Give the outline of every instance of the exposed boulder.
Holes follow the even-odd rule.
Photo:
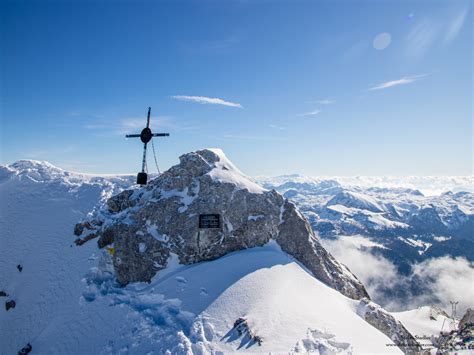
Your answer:
[[[75,227],[75,234],[79,237],[75,244],[80,245],[87,240],[97,237],[99,247],[114,245],[113,261],[118,281],[123,284],[138,281],[148,281],[160,270],[166,267],[171,257],[176,256],[181,264],[191,264],[202,261],[215,259],[234,251],[263,245],[274,239],[282,249],[299,261],[317,278],[350,298],[357,299],[368,296],[362,284],[348,269],[333,258],[323,247],[315,236],[307,220],[294,205],[286,200],[278,192],[265,190],[240,172],[219,149],[207,149],[182,155],[179,164],[174,166],[144,187],[127,190],[109,199],[106,206]],[[200,214],[218,214],[220,218],[220,228],[198,229]]]

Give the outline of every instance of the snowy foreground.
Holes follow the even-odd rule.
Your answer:
[[[1,343],[0,354],[15,354],[28,343],[32,344],[34,353],[88,354],[97,353],[162,353],[166,350],[176,353],[223,351],[286,353],[290,352],[343,353],[400,353],[399,347],[387,346],[391,340],[360,317],[357,311],[358,301],[351,300],[317,280],[272,242],[266,246],[233,253],[213,261],[186,266],[179,265],[174,261],[154,277],[151,283],[133,283],[121,288],[115,282],[109,254],[104,250],[99,251],[94,242],[78,247],[73,244],[73,225],[107,198],[130,184],[132,177],[95,178],[90,176],[71,174],[44,163],[24,162],[10,168],[0,167],[0,270],[0,289],[9,295],[2,300],[15,300],[16,307],[7,311],[2,307],[0,314]],[[424,309],[393,314],[415,335],[433,334],[443,320],[442,316],[430,322]],[[233,327],[239,318],[246,320],[242,327]],[[23,268],[21,272],[16,268],[19,263]]]

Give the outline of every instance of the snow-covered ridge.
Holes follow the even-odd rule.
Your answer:
[[[85,183],[101,183],[108,181],[127,187],[134,182],[135,176],[130,174],[92,174],[66,171],[46,161],[32,160],[19,160],[10,165],[0,165],[0,181],[14,177],[28,180],[35,182],[61,181],[67,184],[75,185]]]

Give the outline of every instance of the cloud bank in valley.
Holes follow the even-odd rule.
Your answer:
[[[474,291],[474,267],[468,260],[461,258],[441,257],[427,260],[414,265],[409,275],[403,275],[399,273],[395,265],[384,257],[371,254],[367,243],[357,242],[358,238],[367,240],[368,239],[355,236],[355,241],[351,240],[352,236],[331,240],[322,240],[323,244],[336,258],[347,266],[365,285],[373,300],[391,311],[398,311],[417,308],[426,305],[435,304],[442,307],[450,313],[450,301],[459,301],[458,310],[458,315],[462,315],[468,307],[473,307]],[[421,289],[421,292],[414,292],[414,288]]]

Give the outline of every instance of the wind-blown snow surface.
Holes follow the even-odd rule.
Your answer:
[[[34,353],[143,353],[148,352],[161,353],[168,348],[174,353],[205,350],[281,352],[314,350],[346,353],[351,352],[399,352],[398,348],[385,346],[391,340],[356,315],[357,302],[349,299],[310,276],[302,267],[273,244],[232,254],[214,261],[183,267],[171,262],[172,266],[158,274],[150,284],[137,283],[121,288],[115,283],[109,256],[106,251],[98,251],[94,242],[77,247],[72,243],[74,224],[108,196],[131,184],[135,177],[119,177],[99,178],[69,173],[40,162],[22,162],[9,167],[0,167],[0,244],[0,290],[10,295],[0,300],[16,300],[16,308],[0,311],[0,326],[2,333],[0,353],[15,353],[28,343],[32,344]],[[238,317],[245,317],[252,333],[263,338],[262,347],[232,328]],[[22,273],[17,270],[17,263],[23,266]]]

